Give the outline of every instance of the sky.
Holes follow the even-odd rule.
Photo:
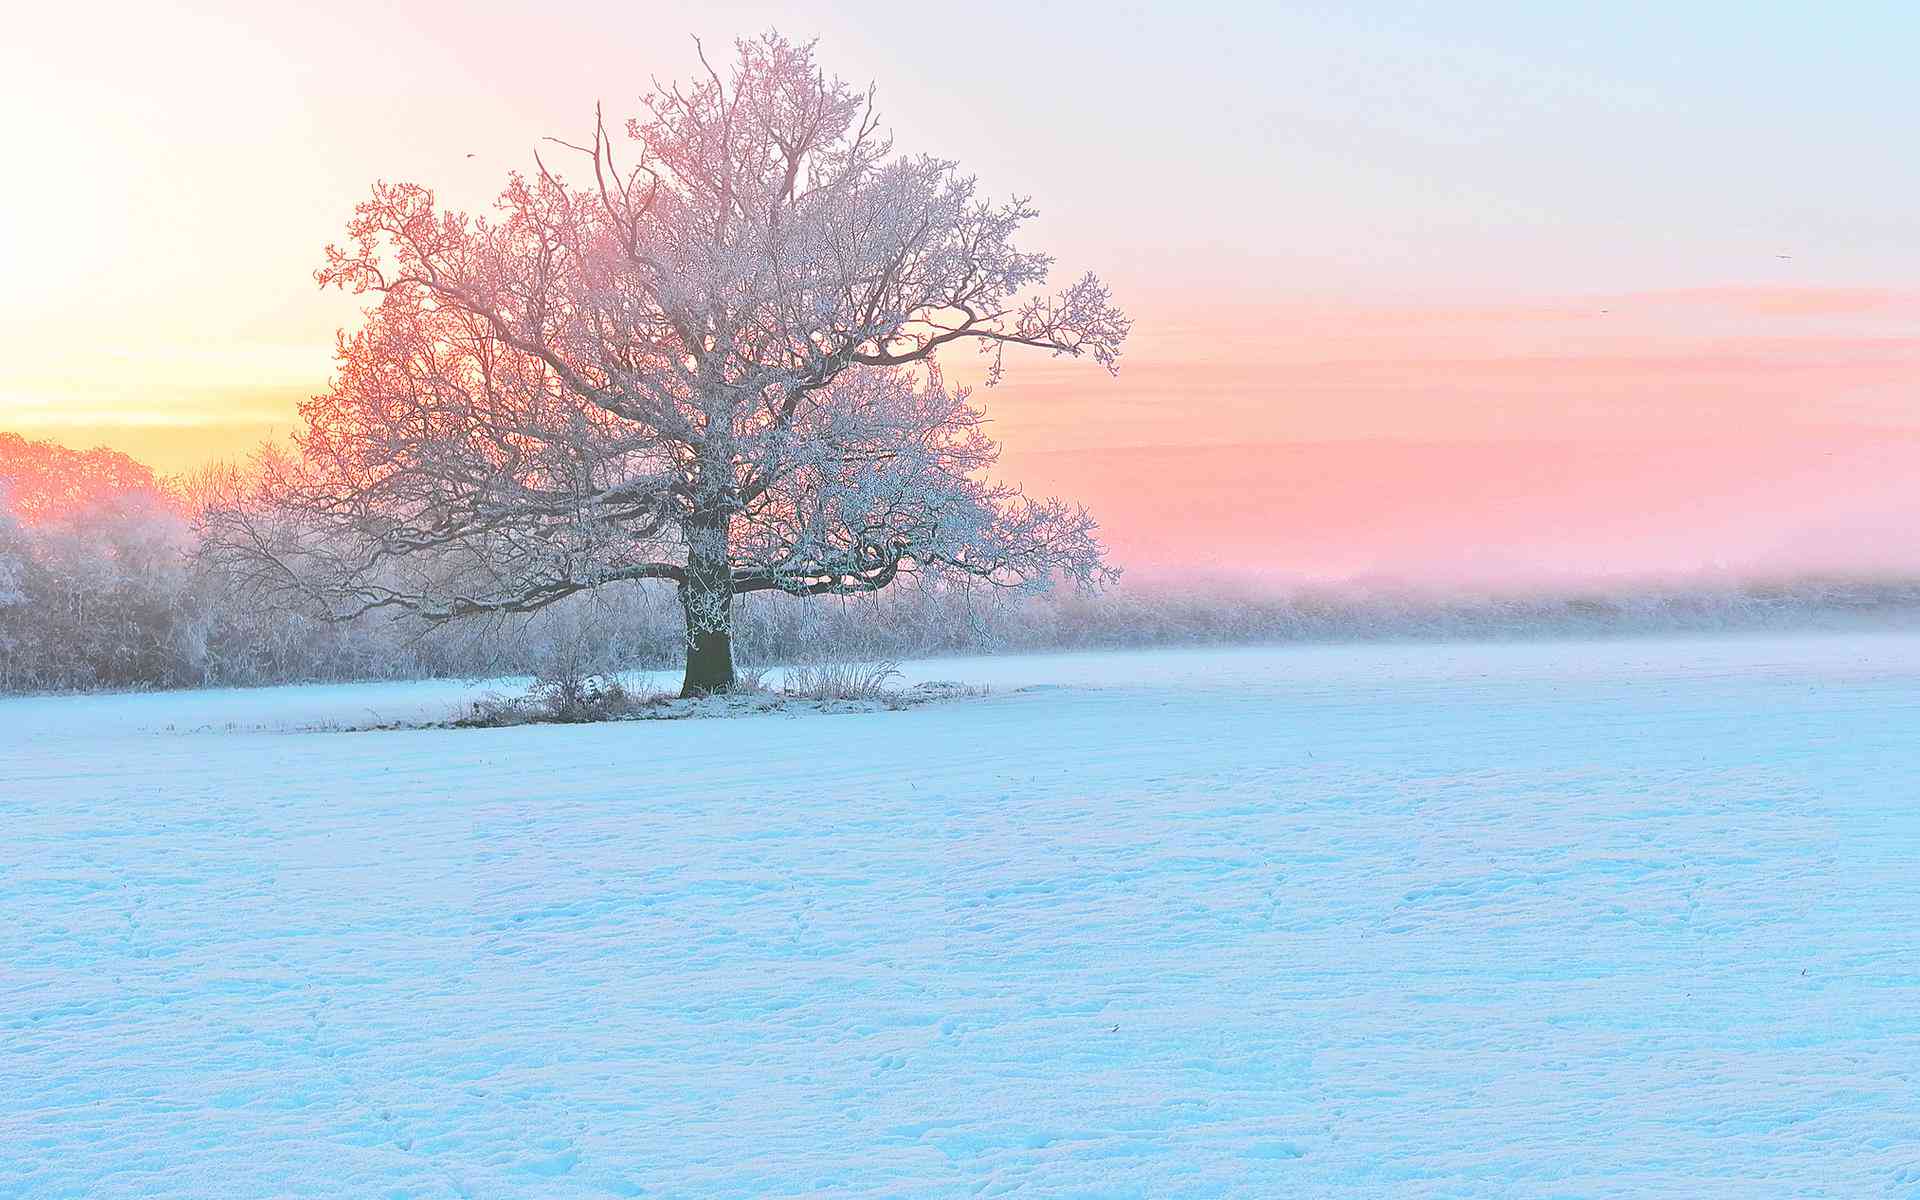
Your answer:
[[[1118,379],[1087,364],[1026,358],[986,400],[1011,478],[1088,501],[1126,565],[1151,570],[1492,578],[1719,569],[1920,569],[1920,450],[1920,156],[1912,153],[1920,8],[1889,3],[1301,4],[830,6],[640,3],[379,5],[351,0],[319,6],[239,4],[40,5],[14,18],[0,50],[0,129],[13,165],[0,216],[0,430],[123,449],[169,471],[228,456],[292,429],[298,400],[326,386],[335,329],[357,320],[357,299],[316,289],[311,272],[373,180],[418,180],[458,207],[482,208],[545,135],[579,137],[597,102],[630,114],[652,79],[687,75],[696,34],[712,46],[768,27],[818,39],[828,69],[875,85],[899,147],[956,158],[989,193],[1030,195],[1041,212],[1026,241],[1057,255],[1061,278],[1097,269],[1137,320]]]

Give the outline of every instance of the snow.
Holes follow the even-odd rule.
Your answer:
[[[0,701],[0,1196],[1078,1195],[1083,1196],[1920,1196],[1920,636],[1894,634],[1496,645],[1408,645],[1044,656],[912,664],[909,676],[991,684],[990,696],[894,712],[473,730],[325,732],[332,725],[443,716],[480,686],[434,683]]]

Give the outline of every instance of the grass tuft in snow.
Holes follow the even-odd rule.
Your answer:
[[[894,682],[902,675],[897,662],[890,660],[864,661],[837,659],[819,661],[787,668],[782,678],[782,691],[786,696],[819,701],[882,701],[900,692]]]
[[[590,723],[634,718],[665,699],[660,694],[631,688],[616,675],[606,674],[574,675],[565,673],[538,677],[525,693],[515,696],[487,696],[473,702],[466,713],[452,723],[464,727],[499,727],[540,723]]]
[[[688,699],[630,682],[615,674],[572,675],[563,673],[539,677],[525,692],[515,695],[491,694],[470,702],[459,716],[445,722],[391,723],[353,728],[496,728],[536,724],[580,724],[619,721],[741,716],[782,712],[863,712],[900,710],[945,700],[987,696],[988,688],[945,681],[924,682],[906,688],[895,684],[902,671],[892,661],[874,662],[832,660],[784,669],[775,687],[775,672],[764,668],[742,668],[732,692]]]

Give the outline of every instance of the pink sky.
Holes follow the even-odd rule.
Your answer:
[[[993,194],[1030,193],[1042,211],[1032,242],[1057,251],[1062,275],[1098,268],[1138,321],[1118,380],[1084,364],[1021,358],[988,401],[1012,479],[1086,500],[1103,519],[1123,564],[1151,571],[1192,565],[1327,577],[1361,573],[1499,578],[1727,569],[1919,569],[1920,287],[1920,170],[1897,153],[1920,92],[1896,47],[1913,29],[1895,9],[1841,27],[1736,5],[1720,15],[1629,3],[1583,20],[1504,4],[1310,11],[1226,3],[1161,10],[986,7],[959,24],[935,11],[839,4],[808,16],[829,67],[876,83],[902,148],[952,154]],[[511,1],[387,9],[348,0],[321,12],[234,3],[34,8],[0,51],[9,153],[33,171],[0,204],[0,429],[125,449],[168,470],[231,455],[290,428],[297,400],[325,385],[333,328],[355,320],[352,299],[314,291],[309,274],[372,179],[419,179],[460,205],[480,206],[544,134],[575,135],[597,99],[623,114],[651,77],[686,73],[692,32],[716,42],[791,17],[766,4],[585,5],[568,15],[567,53],[529,51],[549,11]]]

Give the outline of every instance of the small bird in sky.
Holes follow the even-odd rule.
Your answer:
[[[1775,257],[1779,259],[1791,259],[1793,256],[1785,254],[1777,254]]]

